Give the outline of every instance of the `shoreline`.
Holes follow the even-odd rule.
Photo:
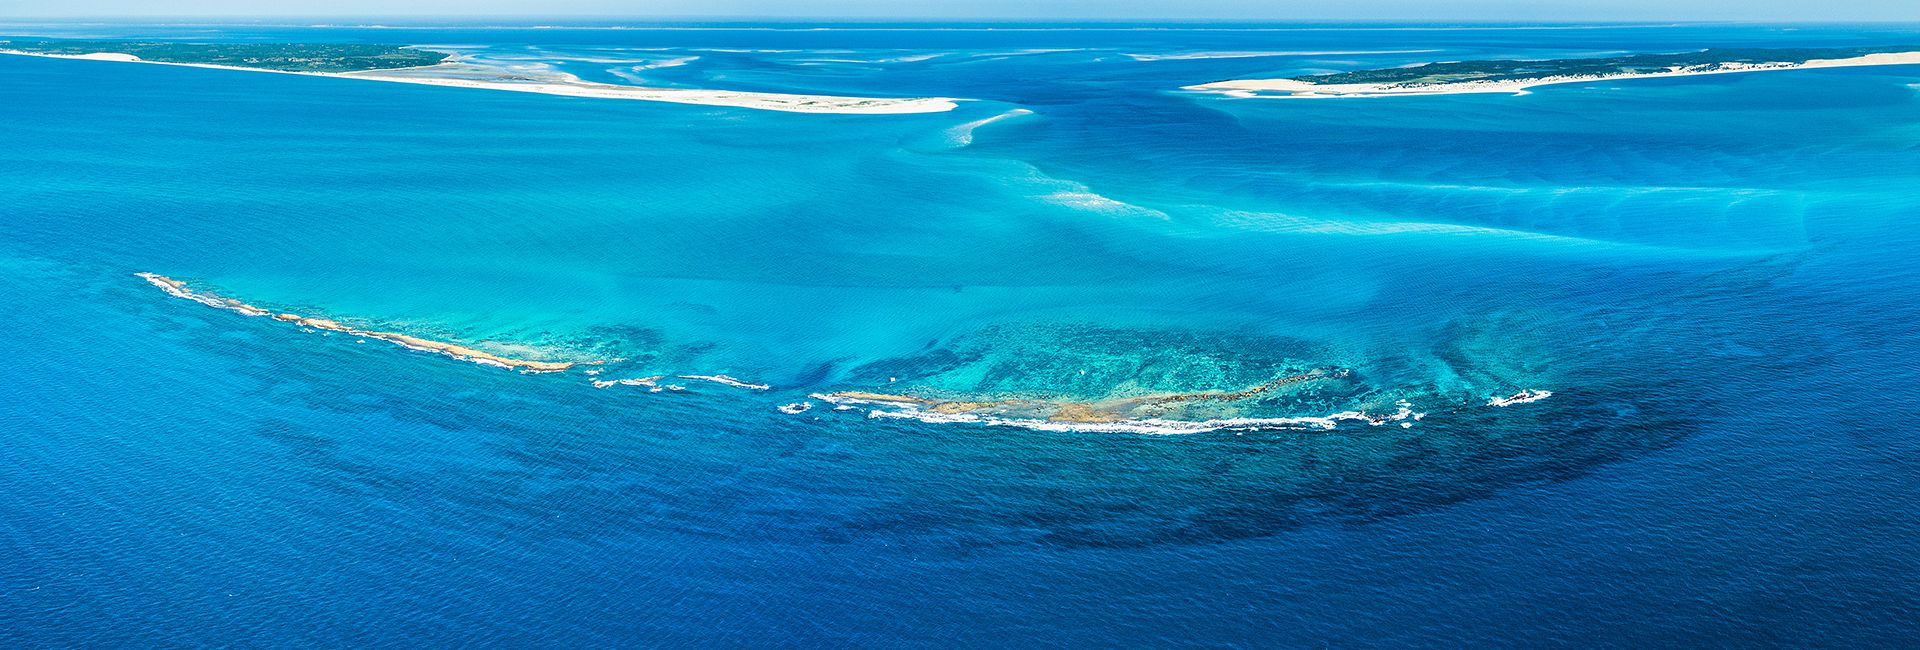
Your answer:
[[[1727,63],[1713,69],[1674,68],[1664,72],[1610,74],[1590,76],[1559,76],[1501,81],[1473,81],[1424,85],[1374,84],[1319,84],[1288,78],[1231,80],[1184,86],[1182,90],[1220,94],[1235,98],[1307,99],[1312,98],[1409,96],[1500,93],[1523,95],[1533,87],[1594,82],[1793,70],[1890,65],[1920,65],[1920,51],[1892,53],[1878,53],[1840,59],[1814,59],[1796,63]]]
[[[453,60],[427,66],[344,72],[308,72],[211,64],[145,60],[129,54],[106,52],[83,54],[52,54],[0,49],[0,54],[62,59],[119,62],[377,81],[434,86],[494,90],[601,99],[618,99],[743,108],[794,113],[878,115],[948,112],[958,108],[958,99],[939,97],[909,98],[880,98],[697,89],[672,89],[587,82],[570,75],[548,82],[528,83],[426,76],[407,76],[391,74],[404,71],[416,73],[459,64]]]

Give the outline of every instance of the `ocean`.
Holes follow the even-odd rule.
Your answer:
[[[0,406],[0,644],[9,647],[909,647],[1906,646],[1920,629],[1920,442],[1913,436],[1920,372],[1920,65],[1559,84],[1520,95],[1248,100],[1179,90],[1195,83],[1472,59],[1559,58],[1726,47],[1920,46],[1920,26],[751,24],[440,26],[7,24],[6,35],[439,45],[483,61],[645,86],[965,100],[952,112],[894,115],[807,114],[120,63],[0,56]],[[835,400],[836,390],[964,401],[1076,402],[1241,390],[1293,373],[1318,374],[1249,403],[1115,422],[1059,422]],[[134,274],[155,273],[264,308],[531,358],[608,362],[557,373],[523,373],[181,301]]]

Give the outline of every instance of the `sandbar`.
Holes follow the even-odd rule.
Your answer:
[[[589,82],[570,74],[556,73],[541,79],[476,78],[458,74],[477,67],[453,61],[427,66],[343,72],[293,71],[211,64],[144,60],[125,53],[52,54],[0,49],[0,53],[51,58],[123,62],[378,81],[461,88],[495,90],[587,98],[618,99],[733,107],[784,112],[870,115],[931,113],[955,110],[957,99],[938,97],[902,98],[859,97],[699,89],[658,88]]]

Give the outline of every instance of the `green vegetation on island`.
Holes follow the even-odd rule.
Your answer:
[[[1920,51],[1920,46],[1849,48],[1720,48],[1669,54],[1638,54],[1614,57],[1547,60],[1494,60],[1428,63],[1416,66],[1293,77],[1293,80],[1317,85],[1358,84],[1398,87],[1416,87],[1478,82],[1526,81],[1553,78],[1598,78],[1618,75],[1666,72],[1677,69],[1693,72],[1708,72],[1730,68],[1743,68],[1773,64],[1796,65],[1819,59],[1842,59],[1878,54]]]
[[[0,39],[0,50],[34,54],[73,56],[104,53],[133,55],[144,61],[217,65],[295,72],[347,72],[425,66],[443,62],[449,54],[389,45],[345,43],[201,43],[101,40],[28,40]]]

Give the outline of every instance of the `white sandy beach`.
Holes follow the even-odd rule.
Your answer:
[[[1233,80],[1186,86],[1185,90],[1220,93],[1235,97],[1280,98],[1373,97],[1392,96],[1497,93],[1523,94],[1532,87],[1572,83],[1806,69],[1886,65],[1920,65],[1920,52],[1872,54],[1841,59],[1816,59],[1798,63],[1729,63],[1713,69],[1700,67],[1676,68],[1654,73],[1630,73],[1594,76],[1560,76],[1508,81],[1473,81],[1424,85],[1376,84],[1317,84],[1291,78]]]
[[[348,72],[301,72],[209,64],[148,61],[129,54],[107,52],[72,55],[0,50],[0,54],[8,54],[54,58],[125,62],[392,82],[424,85],[522,92],[589,98],[620,99],[734,107],[787,112],[878,115],[946,112],[957,108],[957,99],[936,97],[914,98],[879,98],[694,89],[671,89],[588,82],[571,75],[556,74],[552,80],[514,81],[436,75],[436,71],[466,65],[452,62],[413,68]]]

